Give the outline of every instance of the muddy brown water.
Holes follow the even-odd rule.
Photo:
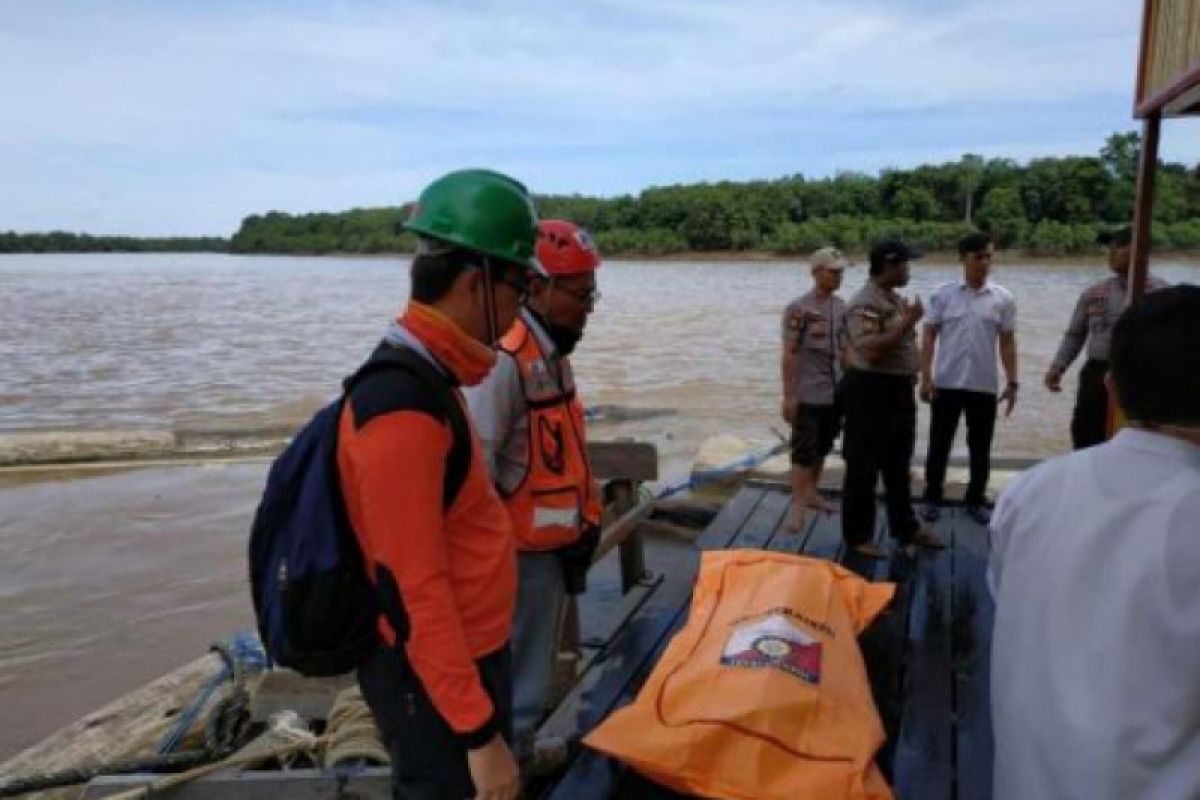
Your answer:
[[[298,423],[336,390],[338,381],[367,353],[407,292],[405,262],[400,259],[283,258],[206,255],[0,256],[0,433],[195,427],[244,431]],[[0,475],[0,761],[91,709],[203,653],[211,641],[251,627],[245,564],[246,532],[267,465],[257,462],[157,467],[109,474],[59,472],[32,478]],[[785,428],[778,416],[778,317],[787,300],[808,288],[806,271],[788,263],[605,263],[599,276],[603,295],[575,364],[587,402],[674,412],[595,425],[594,437],[630,436],[657,444],[665,477],[681,476],[704,437],[729,432],[761,445]],[[1066,449],[1073,377],[1062,396],[1046,393],[1039,384],[1079,290],[1106,274],[1102,262],[1017,263],[1001,258],[993,275],[1017,297],[1022,397],[1014,417],[997,425],[996,454],[1040,458]],[[909,291],[926,297],[933,286],[957,276],[957,266],[947,262],[917,265]],[[1200,266],[1167,260],[1154,270],[1168,280],[1199,282]],[[615,573],[599,573],[592,606],[599,609],[615,598]],[[862,269],[848,271],[843,295],[853,292],[866,277]],[[920,451],[928,417],[922,410]]]

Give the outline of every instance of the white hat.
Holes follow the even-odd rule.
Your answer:
[[[853,265],[848,261],[840,250],[831,246],[818,249],[809,258],[811,269],[815,270],[822,268],[837,270],[842,270]]]

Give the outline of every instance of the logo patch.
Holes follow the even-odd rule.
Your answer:
[[[752,668],[761,667],[778,669],[811,684],[820,684],[822,647],[821,642],[799,628],[781,614],[776,613],[741,625],[735,628],[725,645],[720,661],[725,666]]]

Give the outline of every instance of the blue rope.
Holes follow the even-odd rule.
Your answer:
[[[783,451],[789,446],[785,441],[759,450],[714,468],[694,472],[686,479],[663,487],[656,495],[657,499],[662,499],[724,478],[752,468]]]
[[[174,751],[182,739],[196,722],[201,712],[218,688],[233,676],[233,665],[227,663],[213,676],[209,679],[201,690],[180,715],[174,727],[161,741],[157,750],[157,755],[166,755]],[[242,632],[231,637],[228,643],[228,647],[233,656],[235,663],[247,672],[260,672],[268,666],[267,656],[256,634],[249,632]]]

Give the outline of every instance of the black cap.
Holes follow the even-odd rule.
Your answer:
[[[1130,226],[1125,226],[1112,230],[1101,231],[1098,235],[1096,240],[1098,244],[1109,246],[1127,246],[1131,244],[1132,238],[1132,230]]]
[[[869,262],[872,266],[891,261],[909,261],[919,259],[924,255],[924,251],[909,245],[898,239],[889,239],[878,242],[870,249]]]

